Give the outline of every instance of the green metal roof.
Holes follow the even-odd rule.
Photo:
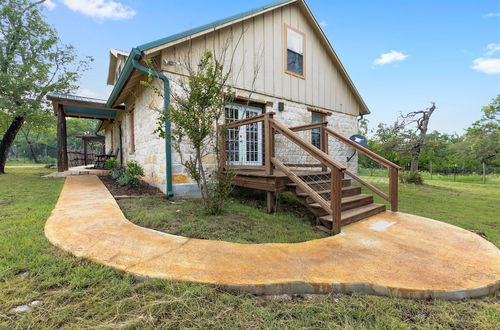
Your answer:
[[[119,109],[111,109],[106,106],[106,100],[61,93],[48,93],[46,98],[54,103],[62,105],[64,113],[69,116],[87,118],[114,119],[117,115]]]
[[[47,98],[50,99],[61,99],[70,101],[83,102],[99,104],[105,105],[107,101],[105,100],[95,98],[79,96],[77,95],[59,93],[53,92],[49,92],[51,93],[47,93]]]

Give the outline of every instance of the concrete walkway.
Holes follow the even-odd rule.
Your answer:
[[[126,219],[114,199],[96,176],[68,177],[56,206],[46,224],[45,235],[53,244],[77,256],[138,275],[219,285],[232,289],[239,289],[258,294],[354,292],[409,298],[423,298],[456,299],[485,296],[498,290],[500,279],[500,252],[495,246],[473,233],[441,222],[402,213],[384,213],[343,228],[343,233],[338,236],[296,244],[270,244],[248,245],[186,238],[162,233],[136,226]]]
[[[85,165],[83,166],[72,167],[67,170],[68,171],[60,172],[54,172],[44,176],[46,178],[65,178],[70,176],[91,175],[99,176],[104,175],[108,175],[112,172],[109,170],[101,169],[97,169],[93,168],[93,165]]]

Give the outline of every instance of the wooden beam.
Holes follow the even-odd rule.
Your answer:
[[[273,192],[268,191],[266,192],[267,198],[267,213],[270,214],[274,213],[275,209],[275,196]]]
[[[88,144],[87,140],[84,139],[83,141],[84,143],[84,164],[85,166],[89,165],[87,163],[88,160],[87,153],[88,150],[87,149]]]
[[[332,220],[332,235],[340,234],[341,230],[341,210],[342,204],[341,206],[342,192],[342,175],[341,171],[337,169],[332,167],[331,170],[331,184],[330,201],[330,205]]]
[[[57,157],[58,155],[57,162],[58,172],[63,172],[69,169],[68,165],[67,142],[66,120],[63,108],[63,105],[59,104],[58,106],[57,121],[57,152],[58,150]]]

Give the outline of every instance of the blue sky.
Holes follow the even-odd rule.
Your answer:
[[[356,1],[334,0],[308,0],[307,2],[321,25],[372,113],[369,117],[371,128],[380,123],[392,123],[401,111],[406,112],[426,108],[433,100],[438,106],[430,128],[449,133],[462,133],[464,129],[481,116],[481,107],[488,104],[500,91],[500,0],[362,0]],[[94,57],[93,69],[85,73],[81,82],[81,91],[84,95],[106,98],[111,88],[105,84],[109,49],[113,48],[128,51],[135,46],[263,5],[271,0],[251,0],[245,1],[223,0],[212,1],[190,0],[179,1],[167,0],[48,0],[46,15],[49,22],[55,26],[64,42],[75,45],[80,54]]]

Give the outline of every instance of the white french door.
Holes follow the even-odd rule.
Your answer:
[[[234,165],[257,166],[262,165],[262,122],[260,122],[229,129],[228,128],[226,139],[226,155],[228,164]],[[225,122],[228,123],[253,117],[262,114],[262,109],[259,108],[236,104],[230,104],[225,107]]]

